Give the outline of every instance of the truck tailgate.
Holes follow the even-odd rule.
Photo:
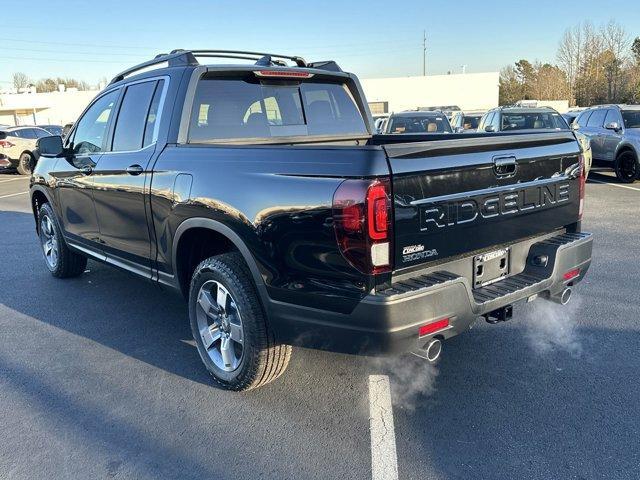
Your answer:
[[[383,145],[390,163],[394,201],[395,251],[394,255],[396,269],[411,267],[493,247],[505,246],[520,239],[553,231],[579,221],[579,146],[571,132],[548,133],[447,139],[414,143],[392,143]]]

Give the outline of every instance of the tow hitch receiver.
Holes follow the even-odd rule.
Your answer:
[[[511,319],[513,314],[513,308],[511,304],[506,306],[495,310],[485,314],[483,316],[487,322],[491,324],[495,324],[499,322],[507,321]]]

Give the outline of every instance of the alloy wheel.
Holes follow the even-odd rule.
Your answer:
[[[45,215],[41,218],[40,227],[40,239],[45,259],[48,265],[52,270],[57,267],[59,255],[59,247],[53,223],[49,216]]]
[[[227,289],[219,282],[211,280],[202,284],[196,299],[196,314],[198,329],[204,347],[209,357],[216,367],[226,372],[231,372],[237,369],[241,363],[244,346],[244,334],[241,317],[235,301]]]

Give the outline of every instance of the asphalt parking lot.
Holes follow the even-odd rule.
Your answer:
[[[297,349],[286,374],[271,385],[242,395],[213,389],[192,341],[183,301],[127,274],[91,261],[82,277],[63,281],[52,278],[43,264],[28,200],[26,178],[0,174],[0,479],[80,478],[355,479],[385,478],[377,468],[393,468],[395,455],[399,479],[632,479],[640,477],[640,331],[638,237],[640,230],[640,182],[630,186],[620,185],[609,172],[594,173],[588,185],[584,229],[596,234],[592,268],[567,308],[541,301],[515,307],[513,321],[495,326],[478,321],[472,331],[446,342],[441,362],[434,367],[413,356],[381,360]],[[384,424],[384,443],[395,435],[395,451],[379,448],[370,389],[376,379],[389,377],[394,425]]]

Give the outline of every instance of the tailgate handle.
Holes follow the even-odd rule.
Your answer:
[[[515,174],[517,169],[517,161],[515,156],[506,156],[502,157],[493,157],[494,168],[494,172],[498,177],[511,176]]]

